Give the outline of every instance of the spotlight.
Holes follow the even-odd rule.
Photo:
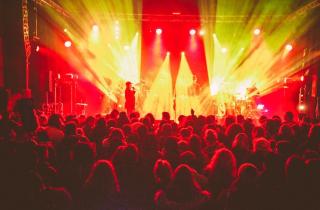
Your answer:
[[[64,45],[66,46],[64,47],[70,48],[72,45],[71,41],[65,41]]]
[[[258,28],[256,28],[253,33],[255,33],[253,34],[257,36],[260,35],[261,31],[259,28]]]
[[[96,24],[92,26],[92,31],[96,33],[100,30],[99,29],[98,24],[97,26]]]
[[[217,84],[213,84],[211,85],[210,86],[210,92],[211,96],[214,96],[218,94],[219,90],[219,88]]]
[[[67,33],[68,32],[67,28],[64,28],[64,32]]]
[[[299,112],[300,111],[304,111],[306,108],[304,104],[300,104],[298,107]]]
[[[38,44],[36,47],[36,52],[39,52],[40,50],[40,46]]]
[[[228,49],[224,47],[224,48],[221,49],[221,52],[224,54],[226,54],[228,50]]]
[[[304,76],[301,76],[300,79],[303,83],[304,80]]]
[[[258,104],[257,107],[258,110],[263,110],[264,109],[264,105],[262,104]]]
[[[125,45],[124,48],[125,51],[127,51],[131,48],[127,45]]]
[[[202,36],[206,33],[205,32],[202,28],[199,32],[199,35]]]
[[[196,34],[196,30],[195,29],[191,29],[189,32],[190,35],[192,36]]]
[[[163,34],[162,33],[162,29],[158,28],[156,30],[156,34],[159,35]]]
[[[292,51],[293,47],[291,44],[287,44],[285,47],[286,50],[288,51]]]

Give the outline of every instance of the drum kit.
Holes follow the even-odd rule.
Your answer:
[[[214,104],[214,113],[218,116],[223,117],[229,115],[242,115],[248,117],[254,117],[258,115],[259,114],[257,108],[257,97],[259,97],[255,95],[250,97],[247,93],[245,96],[238,94],[234,94],[223,92],[222,93],[218,93],[214,98]]]

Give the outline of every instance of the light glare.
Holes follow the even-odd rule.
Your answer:
[[[287,44],[285,48],[287,51],[292,51],[293,47],[291,44]]]
[[[228,49],[224,47],[224,48],[221,49],[221,51],[223,54],[227,53]]]
[[[163,34],[162,33],[162,29],[158,28],[156,30],[156,34],[159,35]]]
[[[195,35],[196,34],[196,30],[195,29],[191,29],[189,32],[191,36]]]
[[[300,104],[298,108],[300,112],[301,111],[304,111],[306,107],[305,106],[304,104]]]
[[[264,104],[258,104],[257,107],[258,110],[263,110],[264,108]]]
[[[125,51],[127,51],[131,48],[127,45],[125,45],[124,48]]]
[[[92,27],[92,31],[95,33],[99,32],[99,26],[97,25],[93,25]]]
[[[65,41],[64,45],[66,46],[64,47],[70,48],[72,45],[71,41]]]
[[[259,34],[260,36],[261,30],[258,28],[256,28],[254,31],[254,35],[258,36]]]

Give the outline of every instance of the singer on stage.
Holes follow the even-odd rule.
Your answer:
[[[125,107],[127,111],[127,114],[130,115],[135,109],[135,92],[136,92],[134,88],[133,86],[132,88],[132,83],[129,81],[126,82],[125,97]]]

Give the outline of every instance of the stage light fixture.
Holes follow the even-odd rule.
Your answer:
[[[261,31],[259,28],[258,28],[256,28],[253,33],[255,33],[253,34],[257,36],[260,35]]]
[[[189,32],[190,35],[193,36],[196,34],[196,30],[195,29],[191,29]]]
[[[300,79],[303,83],[304,80],[304,76],[301,76]]]
[[[199,32],[199,35],[202,36],[206,33],[205,32],[202,28]]]
[[[66,34],[68,32],[67,28],[64,28],[63,32],[64,31]]]
[[[36,47],[36,52],[39,52],[40,50],[40,46],[38,44]]]
[[[66,46],[64,47],[70,48],[72,45],[71,41],[65,41],[64,45]]]
[[[262,104],[258,104],[257,107],[258,110],[263,110],[264,109],[264,105]]]
[[[221,51],[224,55],[225,54],[228,52],[228,49],[224,47],[221,49]]]
[[[293,50],[293,46],[291,44],[287,44],[285,47],[286,50],[288,51],[292,51]]]
[[[124,48],[125,51],[129,51],[130,47],[127,45],[125,45]]]
[[[304,104],[300,104],[298,107],[299,112],[300,111],[304,111],[306,108]]]
[[[210,95],[213,96],[217,95],[219,91],[219,86],[217,84],[214,84],[210,85]]]
[[[95,33],[99,32],[99,26],[95,24],[95,25],[92,26],[92,31]]]
[[[158,28],[156,30],[156,34],[159,35],[163,34],[162,33],[162,29]]]

